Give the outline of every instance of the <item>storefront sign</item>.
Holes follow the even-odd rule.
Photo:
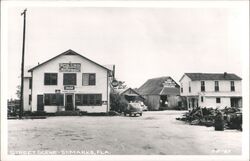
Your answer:
[[[164,87],[168,87],[173,88],[177,85],[176,84],[172,79],[168,79],[163,83]]]
[[[64,86],[64,90],[74,90],[76,88],[73,86]]]
[[[114,80],[113,80],[111,84],[112,84],[113,87],[117,87],[119,85],[118,81]]]
[[[59,71],[62,72],[81,72],[81,64],[79,63],[59,63]]]

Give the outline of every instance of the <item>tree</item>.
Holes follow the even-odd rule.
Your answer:
[[[111,84],[113,88],[120,89],[125,89],[127,85],[125,85],[125,81],[119,81],[114,78]]]
[[[127,85],[126,86],[124,81],[118,81],[118,89],[125,89]]]
[[[110,96],[110,106],[112,111],[115,111],[120,113],[124,111],[128,104],[123,98],[122,100],[122,96],[117,93],[111,93]]]

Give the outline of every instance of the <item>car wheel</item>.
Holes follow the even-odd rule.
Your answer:
[[[142,116],[142,113],[140,113],[140,116]]]
[[[133,115],[136,116],[136,114]]]
[[[132,115],[130,112],[129,116],[131,117]]]

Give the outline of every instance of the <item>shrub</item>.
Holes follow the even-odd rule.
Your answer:
[[[79,116],[80,115],[79,111],[59,111],[55,113],[55,116]]]
[[[48,114],[44,111],[35,111],[31,113],[31,116],[46,116]]]
[[[23,115],[26,116],[31,116],[32,114],[32,112],[30,111],[24,111]]]
[[[108,114],[108,116],[119,116],[120,114],[118,112],[114,111],[109,111]]]
[[[121,112],[124,112],[126,109],[128,105],[128,102],[124,100],[121,100],[119,105]]]
[[[122,98],[123,97],[118,94],[116,94],[112,93],[111,95],[110,93],[110,103],[111,111],[115,111],[120,113],[124,111],[128,104],[127,101]]]

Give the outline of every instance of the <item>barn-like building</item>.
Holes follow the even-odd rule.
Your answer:
[[[167,76],[163,77],[153,78],[146,81],[138,90],[138,91],[145,99],[144,103],[148,106],[149,110],[161,110],[172,109],[176,107],[181,106],[180,90],[180,86],[170,77]]]

